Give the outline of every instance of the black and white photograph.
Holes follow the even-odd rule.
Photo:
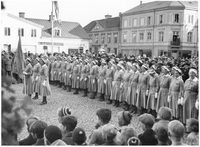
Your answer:
[[[186,1],[122,0],[2,0],[1,5],[1,84],[1,145],[16,146],[30,146],[34,145],[45,146],[150,146],[154,145],[163,146],[199,146],[199,66],[199,58],[198,1]]]

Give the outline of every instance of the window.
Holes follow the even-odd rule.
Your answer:
[[[192,42],[192,32],[188,32],[187,37],[187,42]]]
[[[36,37],[36,29],[31,29],[31,37]]]
[[[123,35],[123,42],[126,43],[127,41],[127,34],[125,32]]]
[[[118,41],[118,33],[115,33],[114,36],[114,43],[117,43]]]
[[[10,28],[9,27],[5,27],[4,30],[5,30],[5,34],[3,35],[7,36],[10,36]]]
[[[164,40],[164,32],[159,32],[159,42],[163,42]]]
[[[137,25],[137,19],[135,17],[133,20],[133,26],[136,27]]]
[[[107,51],[109,54],[111,49],[109,48],[108,48]]]
[[[111,43],[111,34],[108,34],[107,37],[108,41],[107,39],[107,43]]]
[[[163,24],[163,15],[160,15],[159,18],[159,24]]]
[[[132,42],[136,42],[136,32],[133,32],[132,35]]]
[[[147,34],[147,40],[150,41],[151,39],[151,34],[153,33],[149,32]]]
[[[144,26],[144,18],[140,18],[140,26]]]
[[[92,36],[94,35],[90,34],[89,36],[90,38],[89,42],[92,43]]]
[[[124,27],[127,27],[127,22],[128,24],[127,20],[124,20]]]
[[[174,23],[179,23],[179,14],[175,14],[174,17]]]
[[[54,32],[54,36],[61,36],[61,31],[59,29],[55,29]]]
[[[144,39],[144,33],[140,33],[140,41],[143,41]]]
[[[114,53],[117,54],[117,48],[114,48]]]
[[[95,44],[98,44],[98,34],[95,34]]]
[[[147,17],[147,25],[151,25],[151,17],[149,17],[151,16]]]
[[[18,31],[18,36],[24,36],[24,29],[23,28],[19,28]]]
[[[192,15],[188,15],[188,23],[194,24],[193,23],[194,16]]]
[[[102,34],[101,37],[101,43],[104,44],[105,38],[105,34]]]

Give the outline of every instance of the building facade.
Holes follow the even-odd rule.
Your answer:
[[[46,19],[41,19],[25,18],[25,13],[21,12],[20,11],[19,16],[19,17],[9,14],[5,14],[4,18],[2,20],[2,32],[4,32],[3,36],[1,37],[3,38],[2,49],[7,51],[8,50],[15,51],[17,47],[18,39],[18,30],[22,31],[21,32],[21,35],[22,49],[24,53],[29,51],[31,53],[45,53],[47,52],[52,53],[56,52],[60,53],[64,51],[65,53],[76,52],[84,52],[89,49],[89,36],[81,26],[79,23],[75,22],[71,22],[63,21],[59,23],[56,21],[53,22],[53,33],[52,30],[52,18],[50,14],[49,19],[45,20]],[[53,34],[53,40],[52,37],[52,32]],[[53,41],[53,45],[52,47],[52,43]]]
[[[185,1],[154,1],[156,2],[145,3],[137,6],[132,9],[120,14],[121,29],[120,30],[120,53],[128,55],[139,55],[145,54],[148,56],[159,56],[165,54],[169,56],[174,56],[175,58],[182,57],[189,57],[197,55],[198,49],[198,2],[192,1],[193,2]]]
[[[105,51],[109,54],[113,53],[118,54],[119,44],[120,43],[119,38],[120,21],[119,17],[113,17],[113,19],[111,15],[105,15],[105,19],[104,19],[93,21],[84,27],[85,30],[88,34],[90,38],[90,46],[89,48],[91,53],[98,53],[99,48],[104,47]]]

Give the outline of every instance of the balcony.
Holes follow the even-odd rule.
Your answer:
[[[180,47],[180,40],[175,40],[177,41],[172,41],[170,42],[171,46]]]

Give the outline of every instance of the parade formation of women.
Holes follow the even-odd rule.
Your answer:
[[[198,81],[197,64],[193,59],[187,59],[188,62],[182,61],[178,64],[170,58],[164,57],[160,57],[150,58],[146,57],[118,58],[115,56],[105,56],[104,50],[102,49],[99,55],[94,57],[90,54],[75,55],[57,54],[46,56],[48,55],[41,55],[32,60],[28,57],[26,60],[26,67],[24,71],[25,78],[24,83],[23,93],[34,97],[31,99],[38,99],[41,95],[43,98],[41,105],[47,104],[47,96],[51,94],[50,84],[57,86],[68,92],[73,91],[74,95],[83,92],[82,97],[88,97],[92,99],[97,99],[100,101],[107,101],[107,104],[111,104],[116,107],[122,107],[133,114],[140,115],[144,113],[149,113],[156,117],[160,107],[164,106],[168,107],[172,110],[173,118],[178,119],[184,123],[186,123],[186,119],[191,118],[198,118],[198,109],[199,105],[198,94]],[[180,70],[180,64],[186,68]],[[189,72],[185,73],[187,67]]]

